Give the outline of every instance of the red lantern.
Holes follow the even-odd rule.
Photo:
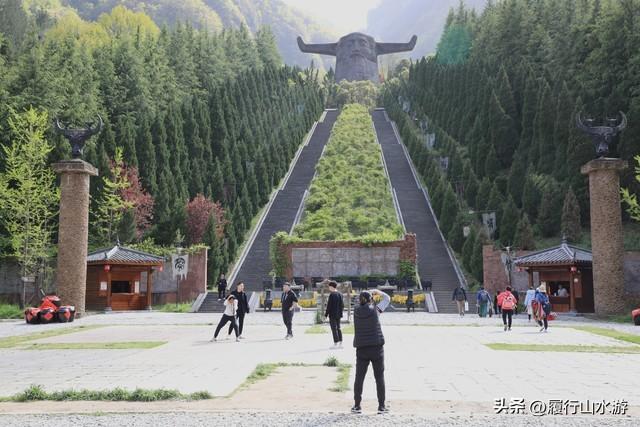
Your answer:
[[[105,272],[109,272],[111,270],[111,266],[107,264],[104,265],[104,270]]]
[[[571,272],[575,273],[576,271],[577,273],[577,267],[575,266],[571,266]]]

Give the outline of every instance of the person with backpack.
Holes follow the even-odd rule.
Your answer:
[[[542,283],[535,292],[535,297],[532,303],[533,311],[534,318],[540,327],[540,332],[547,332],[548,328],[548,316],[551,312],[551,304],[548,297],[546,287],[546,283],[542,281]]]
[[[390,296],[376,289],[370,291],[364,291],[360,293],[359,304],[354,310],[354,339],[353,344],[356,349],[356,369],[354,385],[354,399],[355,403],[351,410],[352,413],[358,414],[362,412],[361,405],[363,385],[369,364],[372,363],[376,384],[378,403],[378,413],[383,414],[388,412],[385,402],[384,359],[384,347],[385,341],[378,316],[390,305]],[[378,294],[382,299],[377,305],[374,300],[372,294]]]
[[[490,304],[491,299],[490,294],[486,291],[484,287],[481,287],[477,294],[477,301],[478,311],[479,317],[486,317],[488,313],[488,309]]]
[[[465,315],[465,303],[467,302],[467,298],[466,293],[462,285],[458,285],[453,292],[452,301],[456,301],[458,312],[461,317]]]
[[[325,312],[325,318],[329,318],[330,325],[333,337],[334,344],[333,348],[338,348],[342,346],[342,332],[340,328],[340,322],[343,314],[344,306],[342,294],[337,291],[337,283],[334,281],[329,281],[329,287],[330,293]]]
[[[511,330],[513,313],[516,305],[516,300],[511,291],[511,287],[507,286],[505,291],[504,291],[498,295],[497,302],[501,310],[502,314],[502,318],[504,326],[504,331]]]
[[[232,327],[235,333],[237,343],[239,339],[238,329],[235,318],[237,312],[238,306],[238,302],[234,295],[229,295],[224,302],[225,309],[221,318],[215,330],[214,336],[212,337],[211,341],[217,341],[217,337],[221,329],[225,326],[227,322],[231,322]]]

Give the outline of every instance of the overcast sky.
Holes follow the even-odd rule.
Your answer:
[[[368,11],[379,4],[382,0],[282,0],[286,3],[295,7],[324,24],[330,25],[336,30],[340,32],[345,33],[366,29],[367,17]]]

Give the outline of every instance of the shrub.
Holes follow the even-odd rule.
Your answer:
[[[11,304],[0,304],[0,319],[19,319],[23,317],[23,312],[19,306]]]
[[[397,220],[389,183],[382,164],[380,146],[376,141],[371,119],[367,109],[361,105],[347,105],[342,112],[334,128],[324,153],[317,166],[317,174],[311,183],[309,195],[306,201],[303,219],[294,231],[294,235],[305,240],[362,241],[366,243],[388,242],[400,239],[403,231]]]
[[[337,358],[334,356],[330,356],[332,357],[327,358],[325,362],[324,361],[324,366],[331,367],[335,367],[339,366],[339,362]]]

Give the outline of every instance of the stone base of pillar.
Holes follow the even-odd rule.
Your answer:
[[[61,176],[60,191],[61,189],[58,242],[58,255],[56,277],[57,292],[64,305],[74,305],[76,309],[76,316],[81,317],[85,311],[88,229],[89,201],[89,187],[90,177],[99,175],[97,169],[90,164],[80,159],[75,159],[54,164],[53,168]]]
[[[623,263],[624,259],[619,176],[621,171],[627,167],[627,162],[620,159],[601,158],[590,161],[581,168],[582,174],[589,176],[590,207],[591,219],[591,235],[593,260],[594,312],[599,315],[619,314],[625,311]]]

